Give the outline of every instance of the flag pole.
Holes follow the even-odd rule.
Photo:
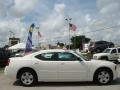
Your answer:
[[[69,50],[70,48],[70,25],[69,27]],[[69,24],[70,24],[70,23],[69,22]]]
[[[70,26],[72,18],[68,18],[64,19],[68,22],[69,29],[67,30],[69,30],[69,34],[68,39],[69,37],[68,44],[69,44],[68,49],[70,49]]]
[[[76,49],[76,33],[74,31],[74,40],[75,44],[74,45],[74,49]]]
[[[39,43],[40,39],[39,34],[38,37],[38,49],[40,49],[40,47]],[[39,32],[39,27],[36,27],[37,31],[37,35]]]
[[[38,35],[38,37],[38,50],[40,47],[39,43],[40,39]],[[38,28],[38,30],[39,30],[39,29]]]

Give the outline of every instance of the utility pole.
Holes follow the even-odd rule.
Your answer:
[[[40,39],[38,35],[38,47],[40,50],[40,46],[39,39]],[[37,27],[35,28],[38,30],[37,34],[39,31],[39,27]]]
[[[70,48],[70,26],[72,18],[69,17],[65,19],[67,21],[69,28],[68,26],[69,30],[68,28],[69,32],[69,50]]]

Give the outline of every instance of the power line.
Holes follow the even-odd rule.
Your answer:
[[[84,32],[82,32],[86,34],[87,33],[93,33],[99,31],[107,30],[107,29],[120,27],[120,25],[116,25],[116,26],[107,27],[105,28],[99,29],[92,31]]]

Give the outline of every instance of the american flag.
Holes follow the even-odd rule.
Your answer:
[[[32,24],[29,29],[28,36],[26,44],[25,53],[25,55],[32,52],[32,33],[35,26],[36,25]]]
[[[70,23],[69,26],[70,30],[75,31],[76,31],[77,27],[76,25]]]

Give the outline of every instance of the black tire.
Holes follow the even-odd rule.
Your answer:
[[[113,79],[113,75],[111,70],[104,68],[102,69],[98,69],[95,73],[94,78],[94,82],[100,85],[105,85],[110,83]]]
[[[36,84],[38,80],[37,81],[37,76],[35,72],[33,70],[25,69],[27,70],[23,70],[19,72],[19,76],[18,77],[20,78],[18,78],[23,86],[32,86]]]

